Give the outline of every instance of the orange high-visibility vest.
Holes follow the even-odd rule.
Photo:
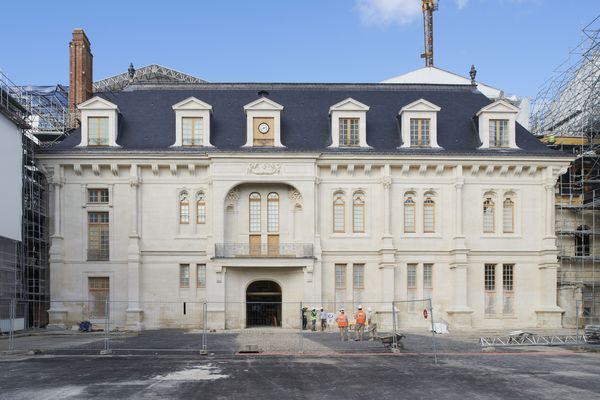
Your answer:
[[[355,318],[357,324],[364,324],[366,320],[366,313],[365,313],[361,310],[359,310],[356,314]]]
[[[344,314],[339,314],[336,320],[338,324],[338,327],[347,327],[348,325],[348,319],[346,315]]]

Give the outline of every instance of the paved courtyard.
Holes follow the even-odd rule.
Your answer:
[[[138,335],[112,335],[111,345],[115,350],[112,355],[98,355],[104,344],[103,335],[42,335],[16,338],[16,347],[42,350],[38,354],[17,353],[0,355],[0,399],[157,399],[174,398],[207,399],[371,399],[427,398],[462,399],[597,399],[600,393],[600,354],[559,347],[498,348],[493,352],[482,352],[473,336],[436,337],[438,364],[434,363],[431,335],[407,334],[404,352],[392,353],[377,342],[340,342],[336,333],[304,333],[301,341],[298,332],[259,330],[209,334],[207,339],[209,354],[204,356],[197,354],[202,342],[200,333],[174,330],[148,331]],[[263,352],[258,354],[240,354],[236,352],[248,344],[258,344]],[[296,351],[301,344],[305,351],[302,355]]]

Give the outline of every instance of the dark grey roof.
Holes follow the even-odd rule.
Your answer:
[[[296,152],[415,154],[550,155],[561,155],[561,153],[548,148],[522,126],[517,125],[516,141],[520,149],[493,149],[477,150],[480,145],[474,117],[477,111],[492,101],[471,86],[447,85],[367,84],[208,84],[155,87],[131,87],[124,91],[104,93],[99,95],[117,105],[120,109],[118,144],[123,147],[116,151],[158,151],[187,152],[191,151]],[[269,91],[268,98],[284,106],[281,118],[281,141],[287,147],[283,149],[242,148],[246,140],[246,117],[243,106],[257,99],[259,90]],[[172,105],[192,96],[212,105],[213,111],[211,122],[211,143],[216,147],[211,149],[169,148],[175,141],[175,120]],[[399,149],[401,139],[398,113],[401,108],[421,98],[442,107],[438,114],[438,143],[443,149]],[[367,141],[371,149],[342,148],[333,150],[327,147],[331,144],[329,109],[332,105],[350,97],[371,107],[367,114]],[[96,149],[74,148],[80,141],[80,132],[77,130],[46,152],[69,151],[115,151],[115,149]]]

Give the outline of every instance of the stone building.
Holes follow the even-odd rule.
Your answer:
[[[238,328],[262,324],[298,327],[299,304],[325,305],[332,310],[369,302],[384,329],[392,324],[392,302],[431,297],[436,316],[456,327],[498,328],[559,327],[562,310],[556,305],[557,253],[554,228],[554,184],[572,159],[546,147],[516,121],[519,109],[502,98],[492,101],[469,84],[227,84],[202,82],[173,84],[133,84],[120,91],[99,92],[79,105],[81,127],[38,157],[51,182],[52,235],[51,262],[52,323],[71,321],[78,306],[63,300],[90,300],[92,320],[105,316],[104,299],[111,298],[111,323],[134,329],[182,324],[180,311],[160,304],[206,303],[209,328]],[[400,327],[423,323],[420,310],[410,306],[397,309]],[[249,302],[262,302],[259,311],[271,315],[266,321],[250,316]]]

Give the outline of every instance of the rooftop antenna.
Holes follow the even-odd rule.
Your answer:
[[[421,58],[425,58],[425,67],[433,67],[434,63],[434,59],[433,57],[434,53],[433,48],[433,12],[438,10],[439,4],[438,6],[439,0],[422,0],[422,7],[424,26],[424,53],[421,54]]]

